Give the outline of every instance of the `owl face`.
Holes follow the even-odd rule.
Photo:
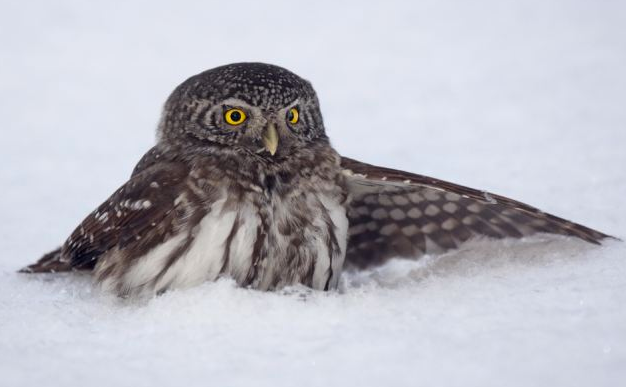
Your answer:
[[[316,94],[310,83],[287,70],[276,66],[259,63],[237,63],[209,70],[188,79],[173,92],[166,103],[159,131],[159,141],[183,141],[199,147],[226,147],[237,151],[271,160],[283,159],[316,141],[327,141]]]

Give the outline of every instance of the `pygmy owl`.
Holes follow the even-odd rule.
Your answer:
[[[104,289],[121,296],[149,296],[174,288],[185,288],[228,275],[240,285],[266,291],[300,283],[322,291],[336,288],[344,266],[363,267],[379,264],[393,257],[416,258],[423,254],[446,251],[474,237],[517,238],[537,233],[560,234],[599,244],[607,235],[507,198],[416,174],[375,166],[340,156],[328,142],[316,93],[310,83],[284,68],[260,63],[238,63],[215,68],[191,77],[176,88],[166,102],[157,132],[157,143],[137,164],[130,179],[76,228],[62,246],[24,269],[25,273],[79,270],[93,271],[96,280]]]

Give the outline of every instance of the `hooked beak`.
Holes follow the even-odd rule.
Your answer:
[[[274,124],[269,124],[262,136],[262,140],[266,150],[273,156],[276,153],[279,141],[278,133]]]

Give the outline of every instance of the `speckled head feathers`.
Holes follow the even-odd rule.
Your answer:
[[[190,78],[184,82],[176,89],[175,93],[206,99],[211,99],[215,102],[221,99],[234,98],[240,99],[251,105],[263,108],[268,108],[287,105],[299,98],[307,97],[314,98],[315,92],[310,83],[291,72],[278,66],[260,63],[236,63],[222,66],[205,71]]]
[[[310,83],[291,72],[278,66],[260,63],[237,63],[218,67],[193,76],[178,86],[167,100],[159,130],[159,141],[167,141],[183,139],[187,141],[196,140],[204,144],[225,145],[237,149],[258,154],[262,148],[262,137],[267,131],[269,126],[274,126],[279,138],[279,155],[291,152],[311,141],[320,139],[326,141],[323,122],[316,94]],[[245,114],[245,122],[238,126],[228,125],[224,119],[225,112],[232,108],[241,109]],[[298,123],[291,123],[288,119],[291,109],[295,108],[298,112]]]

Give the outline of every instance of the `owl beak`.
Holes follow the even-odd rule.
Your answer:
[[[262,138],[265,148],[272,156],[276,153],[279,141],[278,133],[274,125],[270,124],[267,128],[263,134]]]

